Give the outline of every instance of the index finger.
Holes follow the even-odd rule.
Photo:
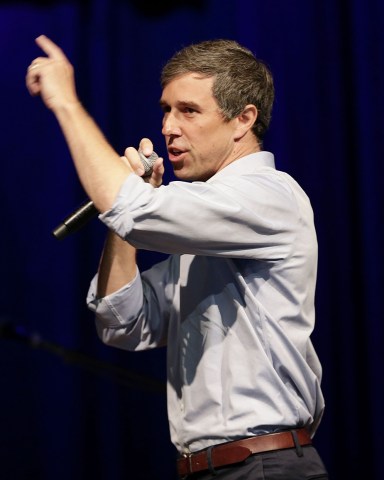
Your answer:
[[[49,58],[60,60],[66,59],[66,57],[61,48],[57,45],[45,35],[41,35],[35,39],[36,42],[39,47],[46,53]]]

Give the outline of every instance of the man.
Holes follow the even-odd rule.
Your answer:
[[[35,59],[28,70],[27,85],[32,95],[39,95],[56,116],[68,143],[80,179],[87,193],[101,213],[100,218],[110,229],[98,272],[91,285],[88,297],[89,306],[95,313],[98,332],[104,343],[129,350],[137,350],[168,345],[168,405],[171,439],[180,453],[178,470],[181,477],[208,479],[217,475],[224,479],[282,479],[327,478],[327,473],[311,441],[322,415],[324,404],[320,386],[321,368],[309,338],[314,326],[314,298],[317,262],[317,244],[310,202],[301,188],[290,176],[275,169],[273,155],[262,150],[263,136],[269,125],[274,94],[272,77],[266,66],[236,42],[223,40],[203,42],[181,50],[165,66],[162,75],[163,130],[170,162],[178,181],[160,185],[164,170],[162,159],[157,160],[150,178],[144,182],[138,152],[130,146],[122,159],[112,149],[77,98],[71,66],[62,51],[44,35],[36,40],[47,56]],[[135,262],[136,248],[170,253],[169,258],[140,275]],[[152,143],[145,138],[139,146],[148,157],[152,151]]]

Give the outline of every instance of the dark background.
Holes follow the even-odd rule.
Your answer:
[[[165,351],[130,353],[104,346],[98,339],[85,300],[89,282],[95,273],[106,230],[97,219],[60,243],[50,231],[85,198],[76,176],[66,145],[53,115],[38,100],[29,96],[24,85],[25,71],[32,59],[40,54],[33,39],[44,32],[62,47],[75,67],[79,95],[118,153],[146,136],[152,139],[159,154],[166,154],[160,131],[161,123],[159,73],[164,62],[183,45],[206,39],[224,37],[239,40],[269,64],[275,76],[276,100],[272,123],[264,148],[275,153],[278,168],[294,176],[312,198],[319,241],[319,269],[317,295],[317,327],[312,337],[324,369],[323,386],[327,407],[315,441],[333,479],[382,479],[383,377],[383,221],[384,31],[384,3],[380,0],[215,0],[154,2],[121,0],[17,2],[0,3],[1,207],[0,266],[0,475],[1,479],[77,480],[174,479],[176,454],[169,441],[165,397],[156,384],[164,382]],[[138,258],[143,269],[159,259],[158,255],[143,252]],[[168,168],[167,181],[173,179]]]

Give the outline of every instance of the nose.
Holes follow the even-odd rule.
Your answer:
[[[162,134],[166,136],[176,135],[179,136],[181,135],[181,130],[175,117],[171,112],[168,112],[164,114],[162,127]]]

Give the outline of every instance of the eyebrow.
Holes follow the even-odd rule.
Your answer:
[[[176,102],[176,105],[178,108],[183,107],[189,107],[197,109],[200,109],[201,107],[200,105],[195,102],[191,100],[192,101],[180,101]],[[161,99],[160,98],[159,105],[160,103],[160,107],[166,107],[170,105],[165,101]]]

